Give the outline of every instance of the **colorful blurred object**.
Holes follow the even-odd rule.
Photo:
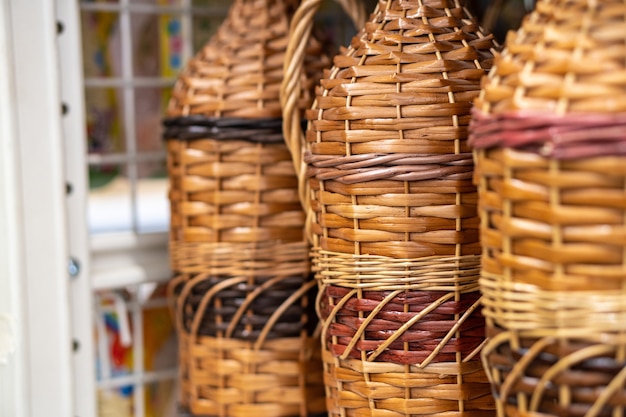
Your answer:
[[[175,405],[174,378],[153,378],[154,382],[144,383],[141,378],[147,374],[157,376],[164,371],[175,370],[177,356],[175,335],[167,306],[163,303],[164,291],[163,286],[153,286],[146,292],[122,290],[101,292],[97,318],[101,320],[97,327],[100,330],[97,335],[99,349],[97,369],[99,381],[108,381],[107,387],[119,377],[134,377],[133,383],[120,385],[115,388],[103,388],[99,390],[99,417],[135,417],[135,391],[138,383],[143,385],[143,408],[145,417],[171,417],[171,411]],[[141,314],[142,332],[138,335],[133,326],[133,314]],[[142,347],[143,367],[136,367],[134,351]]]

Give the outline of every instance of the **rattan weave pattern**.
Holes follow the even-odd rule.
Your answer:
[[[325,412],[321,360],[315,352],[319,341],[314,332],[317,323],[312,304],[316,289],[310,273],[307,242],[303,231],[304,217],[297,193],[297,178],[281,132],[281,109],[278,92],[284,74],[282,69],[290,19],[297,0],[234,0],[225,19],[216,32],[187,64],[174,86],[164,122],[168,156],[170,216],[170,255],[174,276],[168,285],[168,296],[179,335],[180,400],[183,407],[196,415],[219,417],[256,416],[260,417],[293,416],[305,417]],[[305,47],[307,65],[296,76],[303,86],[297,98],[299,107],[310,106],[313,83],[329,63],[316,38],[310,38]]]
[[[319,286],[316,308],[323,324],[322,345],[327,402],[330,416],[374,416],[413,417],[425,415],[489,416],[495,412],[489,384],[476,354],[484,338],[484,321],[480,313],[478,285],[480,246],[478,239],[477,192],[472,182],[473,166],[472,153],[466,142],[472,100],[478,95],[481,78],[490,66],[495,42],[482,32],[460,1],[381,1],[351,45],[333,59],[333,67],[324,75],[312,108],[305,113],[310,125],[303,136],[292,90],[297,84],[287,76],[280,91],[284,112],[284,133],[300,180],[300,196],[308,216],[307,229],[312,245],[313,266]],[[287,51],[286,70],[297,70],[298,54],[293,33],[301,34],[315,1],[304,1],[294,16],[291,41]]]
[[[236,417],[265,416],[287,417],[301,415],[323,415],[325,409],[323,385],[320,373],[317,369],[321,360],[319,356],[319,342],[317,338],[302,336],[302,337],[274,339],[260,344],[253,341],[228,338],[186,335],[181,334],[181,346],[188,348],[181,350],[183,363],[190,364],[183,379],[183,391],[188,393],[190,409],[194,416],[232,416]],[[202,381],[202,383],[188,383],[188,381]]]
[[[265,243],[226,244],[222,242],[213,244],[200,243],[195,245],[172,242],[171,247],[173,269],[184,276],[172,281],[171,286],[177,297],[176,303],[178,326],[183,331],[194,334],[253,340],[260,338],[272,338],[294,336],[307,329],[307,307],[310,303],[312,282],[309,277],[308,248],[304,241],[285,244]]]
[[[475,180],[478,187],[483,252],[480,285],[489,338],[481,354],[495,394],[499,416],[611,416],[623,414],[626,407],[626,341],[623,336],[626,329],[626,168],[624,123],[626,119],[626,71],[626,2],[619,0],[596,1],[573,0],[540,0],[517,32],[511,33],[486,80],[476,104],[469,140],[476,158]]]
[[[623,0],[594,1],[572,0],[543,0],[537,2],[535,10],[527,16],[519,30],[508,34],[504,53],[499,56],[483,87],[480,98],[474,104],[484,113],[499,113],[522,110],[534,110],[544,113],[607,113],[614,114],[626,111],[626,75],[624,71],[624,33],[626,25]]]
[[[490,65],[492,40],[482,34],[475,23],[468,19],[460,5],[453,2],[406,2],[382,2],[360,36],[353,41],[352,49],[335,58],[332,72],[321,81],[322,91],[318,94],[314,107],[306,113],[311,124],[307,131],[304,157],[311,190],[311,210],[315,213],[314,234],[319,237],[319,248],[335,252],[408,258],[432,255],[462,255],[479,253],[477,232],[476,201],[471,182],[473,164],[471,153],[465,143],[472,99],[477,95],[481,76]]]
[[[483,268],[489,273],[497,274],[507,281],[534,285],[543,290],[560,291],[581,291],[624,290],[626,230],[624,225],[626,170],[623,157],[599,157],[566,161],[545,158],[534,153],[510,148],[495,148],[476,152],[480,162],[475,169],[481,188],[480,201],[484,216],[483,243]]]
[[[495,148],[477,150],[476,173],[479,183],[483,227],[481,233],[483,252],[480,285],[489,341],[483,351],[483,358],[499,401],[500,416],[514,416],[525,412],[575,416],[608,416],[626,406],[623,369],[626,365],[626,343],[623,338],[625,329],[626,282],[626,162],[623,156],[609,156],[563,160],[547,158],[533,152],[511,148]]]
[[[283,77],[283,64],[288,32],[289,21],[297,2],[292,0],[268,0],[262,1],[234,0],[226,18],[212,37],[188,63],[179,76],[172,92],[172,97],[168,106],[168,117],[179,117],[202,115],[207,117],[257,119],[270,118],[280,118],[282,113],[279,97],[279,90]],[[298,75],[302,86],[299,95],[299,105],[304,108],[310,104],[313,84],[321,71],[328,66],[328,58],[322,53],[321,44],[312,36],[306,45],[306,65]]]
[[[173,240],[185,242],[260,242],[269,241],[284,242],[303,241],[304,215],[298,200],[297,183],[289,152],[283,143],[254,143],[244,140],[221,140],[205,138],[193,140],[167,140],[168,170],[170,174],[171,236]]]

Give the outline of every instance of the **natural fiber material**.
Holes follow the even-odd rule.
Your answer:
[[[279,88],[283,79],[283,68],[284,55],[288,40],[289,19],[297,2],[292,0],[267,0],[261,1],[235,0],[229,10],[228,15],[215,34],[186,66],[176,82],[168,108],[168,117],[199,115],[224,118],[280,118],[282,113],[279,98]],[[323,55],[320,43],[312,36],[305,46],[306,66],[297,74],[302,86],[298,95],[299,105],[304,108],[310,104],[313,84],[323,68],[327,66],[328,58]]]
[[[478,239],[477,193],[472,183],[473,161],[466,139],[472,100],[478,95],[480,80],[491,64],[493,39],[483,33],[459,1],[431,1],[381,1],[367,23],[345,51],[334,59],[334,66],[325,74],[312,109],[305,113],[310,124],[303,137],[298,122],[300,116],[292,98],[294,83],[287,78],[281,89],[284,112],[286,140],[299,173],[300,195],[307,212],[309,237],[313,245],[313,263],[320,289],[316,306],[323,323],[322,340],[327,401],[330,416],[407,416],[438,415],[489,416],[495,411],[489,384],[476,355],[484,338],[484,321],[480,313],[478,285],[480,250]],[[292,35],[306,26],[306,16],[313,2],[304,1],[294,16]],[[298,59],[293,36],[287,52],[286,69],[296,70]]]
[[[213,139],[222,140],[246,140],[251,142],[270,143],[283,143],[282,128],[282,120],[277,118],[267,119],[247,119],[225,118],[197,116],[190,116],[185,117],[171,118],[164,120],[165,131],[163,135],[165,139],[172,139],[187,140],[200,139],[209,137]]]
[[[535,10],[527,16],[519,30],[508,35],[503,53],[499,57],[484,86],[480,97],[475,104],[484,113],[502,113],[512,111],[537,111],[541,113],[593,113],[614,114],[626,111],[623,36],[626,25],[624,14],[625,5],[622,0],[589,1],[585,0],[542,0],[537,2]]]
[[[303,242],[276,244],[271,242],[266,244],[250,243],[246,244],[206,243],[189,244],[173,243],[171,247],[174,270],[189,277],[171,281],[171,286],[177,288],[177,317],[180,329],[195,334],[245,339],[249,340],[296,336],[307,329],[307,310],[309,302],[306,296],[313,284],[309,278],[309,266],[307,256],[307,245]]]
[[[500,415],[516,416],[526,412],[540,412],[549,415],[593,416],[606,415],[625,406],[621,371],[626,365],[626,344],[621,336],[626,329],[624,318],[626,266],[626,231],[624,225],[626,173],[624,157],[593,157],[564,161],[549,159],[532,152],[507,148],[495,148],[477,151],[476,173],[479,183],[483,228],[481,233],[483,245],[482,272],[480,284],[490,340],[482,354],[499,400]]]
[[[487,416],[493,414],[494,402],[490,394],[490,387],[480,363],[474,355],[484,339],[484,321],[480,313],[476,277],[479,267],[479,256],[451,257],[427,257],[419,259],[392,259],[387,257],[355,256],[322,251],[317,253],[315,262],[319,269],[320,294],[316,305],[324,324],[322,335],[327,403],[330,415],[375,415],[382,414],[409,416],[436,415],[459,411],[468,416]]]
[[[304,241],[303,229],[304,217],[297,195],[297,179],[294,172],[289,152],[283,143],[255,143],[244,140],[221,140],[206,138],[193,140],[168,140],[168,170],[170,174],[171,238],[182,242],[263,242],[267,241],[286,242]]]
[[[425,368],[398,364],[391,362],[372,362],[350,359],[340,359],[326,351],[323,357],[325,368],[324,378],[326,382],[328,407],[331,410],[344,410],[347,416],[388,416],[435,416],[442,415],[474,417],[493,416],[493,399],[489,392],[482,367],[479,361],[434,363]]]
[[[218,31],[185,67],[175,85],[164,122],[168,153],[169,197],[171,209],[170,250],[174,278],[169,283],[169,297],[179,336],[181,405],[195,414],[224,417],[251,416],[259,417],[296,416],[304,417],[324,412],[321,360],[311,347],[316,339],[314,331],[317,324],[313,308],[316,287],[310,272],[307,242],[303,231],[305,218],[297,194],[297,178],[281,132],[281,109],[278,92],[284,74],[282,68],[290,18],[297,2],[292,0],[235,0]],[[302,85],[297,99],[299,107],[309,107],[314,83],[329,62],[316,39],[310,38],[304,46],[307,64],[296,76]]]
[[[526,151],[496,148],[478,152],[479,162],[476,168],[476,174],[479,181],[481,208],[484,215],[483,242],[483,266],[485,273],[501,276],[503,280],[534,285],[543,290],[554,291],[620,290],[624,287],[626,235],[624,225],[626,166],[622,157],[600,157],[567,161],[548,159]]]
[[[624,339],[626,294],[626,168],[624,124],[626,91],[624,34],[626,30],[625,1],[572,1],[540,0],[517,32],[509,36],[502,55],[497,58],[481,92],[471,127],[470,144],[475,148],[476,168],[475,177],[479,193],[483,253],[480,285],[489,338],[481,354],[494,391],[499,416],[613,416],[623,414],[626,407],[626,343]]]
[[[315,354],[319,355],[319,341],[314,338],[296,338],[276,339],[260,343],[232,338],[219,338],[204,336],[188,335],[181,333],[181,346],[188,348],[182,350],[183,362],[189,364],[183,388],[190,400],[190,409],[194,415],[247,417],[254,416],[267,416],[286,417],[300,415],[315,415],[325,412],[323,384],[318,369],[320,359]],[[202,383],[187,383],[186,381],[202,381]]]
[[[494,45],[491,37],[483,35],[461,6],[452,2],[382,2],[350,49],[334,58],[334,66],[322,84],[313,109],[306,115],[312,122],[304,140],[295,124],[297,109],[288,107],[289,101],[284,98],[286,139],[294,158],[306,166],[300,170],[301,187],[312,191],[300,193],[313,216],[313,236],[319,236],[320,249],[346,253],[381,255],[402,258],[423,256],[478,253],[474,188],[472,184],[472,155],[465,142],[470,116],[471,101],[478,93],[480,80],[489,66]],[[285,82],[282,95],[290,95],[289,84]]]

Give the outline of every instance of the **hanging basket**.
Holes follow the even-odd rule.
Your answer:
[[[284,111],[284,133],[299,174],[301,198],[307,214],[314,270],[320,288],[316,307],[323,324],[322,351],[328,408],[330,416],[401,416],[442,415],[486,416],[495,414],[489,383],[476,353],[484,340],[484,320],[481,315],[478,287],[480,256],[476,189],[472,183],[473,168],[472,153],[466,142],[472,100],[478,95],[481,78],[492,63],[493,37],[484,34],[459,1],[380,1],[366,24],[345,51],[334,58],[332,69],[324,76],[313,106],[306,114],[309,124],[304,136],[298,125],[301,115],[289,99],[298,88],[287,76],[281,89]],[[312,9],[318,2],[304,1],[293,18],[286,68],[296,70],[299,57],[297,49]]]
[[[626,3],[621,0],[604,2],[540,0],[517,32],[510,34],[477,100],[469,138],[476,157],[476,182],[479,192],[483,257],[480,283],[489,340],[481,354],[496,396],[499,416],[612,416],[622,414],[626,406],[626,341],[623,336],[626,329],[626,179],[626,55],[623,38],[626,31]]]
[[[303,231],[305,218],[297,193],[297,180],[290,154],[282,136],[281,106],[278,94],[283,75],[282,69],[290,19],[296,2],[288,0],[235,0],[219,30],[188,63],[175,84],[164,123],[168,154],[169,196],[171,209],[170,250],[173,278],[169,284],[169,299],[179,335],[181,406],[194,415],[227,417],[248,416],[308,416],[325,412],[324,396],[317,324],[313,304],[316,288],[310,272],[308,245]],[[316,39],[312,38],[306,45],[307,67],[297,75],[303,86],[297,99],[299,107],[308,106],[312,99],[311,88],[328,61]]]

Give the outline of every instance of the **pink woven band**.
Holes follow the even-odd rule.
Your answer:
[[[596,156],[626,155],[626,113],[604,114],[571,113],[562,115],[533,112],[510,112],[499,114],[486,114],[473,107],[468,140],[468,145],[475,149],[481,149],[493,147],[505,147],[522,148],[529,151],[533,151],[543,156],[558,159],[571,159]]]

